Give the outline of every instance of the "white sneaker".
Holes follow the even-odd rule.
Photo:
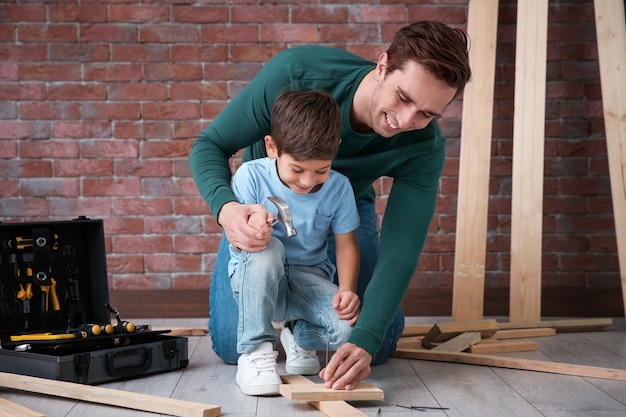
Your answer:
[[[284,349],[286,356],[285,370],[288,374],[299,375],[315,375],[320,371],[321,367],[315,350],[304,350],[298,346],[292,333],[288,327],[283,327],[283,328],[280,334],[280,340]]]
[[[236,377],[236,382],[242,392],[247,395],[258,396],[279,395],[279,387],[282,382],[277,370],[276,359],[279,353],[273,350],[272,342],[263,342],[253,352],[240,355],[238,362],[238,367]]]

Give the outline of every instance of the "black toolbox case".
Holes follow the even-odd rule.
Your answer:
[[[109,305],[104,232],[102,220],[91,220],[82,216],[74,220],[64,221],[20,223],[0,223],[0,371],[86,384],[96,384],[186,368],[188,361],[188,340],[184,337],[167,336],[168,331],[152,331],[149,325],[139,326],[123,320],[115,307]]]

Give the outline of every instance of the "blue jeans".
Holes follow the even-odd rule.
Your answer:
[[[209,330],[212,340],[213,350],[225,363],[236,364],[239,356],[237,345],[238,319],[239,315],[237,302],[233,296],[228,270],[229,255],[228,242],[223,235],[219,247],[210,290],[210,311]],[[357,293],[362,298],[366,287],[371,279],[378,257],[378,241],[377,218],[374,202],[362,200],[356,200],[360,218],[360,225],[357,231],[357,240],[359,245],[361,261]],[[404,328],[404,315],[401,308],[397,313],[386,334],[381,348],[374,359],[373,364],[381,363],[388,359],[395,350],[397,342],[401,335]],[[334,263],[335,257],[335,251],[334,240],[331,234],[329,238],[328,256]],[[332,281],[337,282],[336,275]]]
[[[237,352],[241,354],[253,352],[262,342],[268,341],[275,345],[277,338],[277,333],[272,324],[272,320],[294,321],[293,334],[298,345],[307,350],[336,350],[348,340],[352,329],[348,320],[341,320],[332,306],[332,300],[338,289],[337,285],[330,281],[327,273],[321,268],[314,267],[285,265],[285,256],[283,243],[275,237],[268,242],[267,250],[259,252],[242,252],[236,269],[231,279],[231,287],[239,308]]]

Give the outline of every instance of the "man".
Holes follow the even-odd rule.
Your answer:
[[[435,208],[438,185],[445,158],[445,141],[436,122],[450,102],[460,95],[471,76],[468,57],[468,38],[464,32],[437,22],[425,21],[408,25],[398,31],[388,49],[373,63],[343,50],[316,45],[304,45],[283,51],[267,62],[250,83],[199,136],[190,153],[190,166],[198,187],[224,231],[216,262],[210,297],[210,330],[215,351],[226,362],[235,363],[237,359],[236,344],[237,305],[231,296],[227,270],[228,243],[245,251],[252,252],[266,249],[272,229],[256,230],[249,226],[247,220],[251,214],[265,209],[259,205],[240,205],[230,189],[231,174],[228,159],[240,149],[245,148],[244,160],[266,157],[262,139],[270,130],[270,114],[275,97],[284,89],[323,89],[331,93],[342,110],[342,141],[332,168],[349,178],[355,195],[361,223],[357,232],[361,262],[357,292],[362,300],[361,313],[348,342],[336,351],[327,367],[319,372],[327,386],[336,389],[354,389],[371,371],[370,364],[383,362],[392,354],[404,327],[404,318],[400,307],[417,264]],[[394,178],[379,238],[372,183],[382,176]],[[333,260],[334,244],[329,235],[329,255]]]

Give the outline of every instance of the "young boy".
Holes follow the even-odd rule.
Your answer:
[[[236,382],[245,395],[278,395],[281,381],[276,368],[277,353],[273,347],[278,337],[271,320],[283,320],[290,324],[283,326],[280,339],[287,356],[285,368],[287,373],[310,375],[319,373],[320,365],[315,350],[336,350],[347,341],[360,309],[360,300],[356,293],[359,264],[359,254],[355,231],[360,223],[352,188],[347,178],[330,169],[340,143],[341,117],[338,105],[329,93],[320,90],[284,91],[278,95],[271,113],[271,134],[264,137],[268,157],[244,163],[234,174],[232,188],[239,201],[244,204],[261,204],[265,208],[252,214],[248,223],[254,227],[271,224],[278,209],[267,197],[278,196],[286,202],[292,214],[296,235],[288,238],[284,224],[277,223],[266,249],[259,252],[244,252],[230,245],[229,272],[233,293],[239,307],[237,347],[239,355]],[[335,238],[337,266],[330,262],[327,253],[327,237],[332,232]],[[339,287],[330,281],[336,270],[338,274]]]

